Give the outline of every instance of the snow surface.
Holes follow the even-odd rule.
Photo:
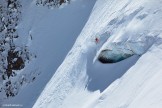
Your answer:
[[[155,0],[139,0],[141,1],[133,0],[98,0],[95,5],[92,13],[87,23],[78,38],[73,47],[67,56],[64,61],[59,67],[54,75],[44,89],[34,106],[34,108],[84,108],[130,108],[162,108],[161,96],[161,92],[162,87],[160,85],[162,81],[160,77],[161,73],[161,61],[160,57],[161,53],[161,34],[162,22],[161,18],[162,14],[161,7],[162,0],[153,1]],[[123,51],[125,54],[131,51],[136,55],[126,60],[116,64],[109,64],[105,65],[95,61],[99,52],[106,49],[109,49],[113,51]],[[101,39],[101,44],[96,45],[94,41],[97,36]],[[99,89],[101,93],[95,90]],[[106,88],[104,83],[106,83],[107,88]],[[105,81],[106,78],[110,80]],[[97,53],[95,58],[95,52]]]
[[[73,1],[68,5],[61,8],[58,8],[50,9],[46,7],[38,6],[37,7],[34,0],[22,0],[23,9],[22,12],[22,17],[21,21],[18,26],[18,31],[21,37],[20,36],[19,42],[16,43],[18,44],[23,43],[23,45],[27,45],[28,46],[30,51],[34,53],[37,57],[31,61],[32,62],[26,64],[26,66],[23,70],[22,69],[23,73],[22,75],[20,70],[20,76],[27,78],[28,81],[23,86],[19,92],[15,97],[4,100],[3,104],[1,105],[10,104],[16,104],[24,105],[21,107],[26,108],[31,108],[35,102],[45,86],[57,69],[74,43],[78,35],[81,31],[87,20],[94,5],[95,1],[96,0],[81,0]],[[34,81],[29,79],[33,77],[34,76],[36,77]]]
[[[162,87],[161,85],[162,81],[161,77],[162,73],[161,69],[162,59],[161,57],[162,53],[161,37],[162,39],[162,0],[108,0],[97,0],[95,4],[96,0],[76,0],[71,5],[59,10],[49,10],[42,7],[35,7],[32,3],[28,5],[24,13],[24,21],[22,21],[22,26],[20,26],[20,33],[33,35],[33,41],[28,45],[31,45],[31,50],[37,50],[38,57],[27,69],[35,69],[38,65],[38,70],[42,72],[36,81],[21,90],[21,92],[14,98],[8,101],[14,103],[22,103],[27,108],[33,106],[33,108],[162,108]],[[110,50],[113,54],[108,56],[114,58],[113,53],[117,53],[120,55],[125,54],[132,54],[133,56],[114,64],[101,64],[97,59],[103,50]],[[79,33],[79,35],[75,43],[60,66],[59,65],[75,40],[75,39]],[[92,12],[85,26],[84,23],[87,19],[92,7],[95,2]],[[99,43],[94,42],[96,37],[99,38]],[[67,46],[65,50],[65,42]],[[27,26],[23,28],[24,24]],[[59,37],[52,37],[56,35]],[[24,93],[26,98],[24,100]],[[35,99],[39,96],[37,100]]]

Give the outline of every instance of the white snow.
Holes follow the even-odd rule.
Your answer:
[[[160,92],[162,87],[160,87],[161,80],[160,75],[162,74],[160,66],[161,62],[160,58],[161,53],[159,45],[160,45],[161,37],[162,20],[161,19],[162,14],[160,5],[162,1],[158,0],[157,1],[151,0],[143,0],[139,1],[135,0],[120,0],[122,1],[114,0],[98,0],[95,5],[92,13],[87,23],[79,36],[72,49],[54,75],[41,94],[34,106],[34,108],[54,107],[61,108],[127,108],[158,108],[162,107],[161,104],[161,94]],[[114,64],[103,64],[96,62],[93,64],[92,62],[94,57],[97,58],[94,54],[99,50],[99,52],[105,49],[110,49],[110,47],[112,51],[124,51],[124,53],[129,53],[130,49],[135,55],[143,55],[135,58],[137,59],[131,57],[127,60]],[[105,37],[102,44],[94,44],[95,36],[100,38]],[[102,92],[103,87],[106,82],[107,88]],[[96,82],[93,89],[92,85],[92,81]],[[93,92],[97,90],[101,90],[101,94],[100,92]],[[100,77],[103,72],[105,77]],[[111,80],[104,82],[106,78]],[[158,10],[161,11],[154,12]],[[109,70],[111,73],[110,75]]]
[[[21,72],[17,72],[19,75],[19,77],[24,77],[25,79],[25,83],[21,90],[19,90],[19,93],[15,97],[4,100],[3,104],[18,104],[23,105],[23,108],[31,108],[42,91],[42,90],[55,72],[55,71],[59,66],[74,43],[79,33],[80,33],[88,18],[95,2],[95,0],[81,0],[73,1],[68,5],[63,8],[59,9],[60,8],[48,9],[47,7],[37,6],[36,5],[34,0],[22,0],[23,7],[22,14],[22,18],[20,23],[17,28],[20,35],[19,42],[18,40],[16,44],[27,46],[29,47],[30,52],[34,53],[36,56],[36,58],[31,60],[22,71],[23,71],[21,75]],[[33,77],[36,77],[34,81],[33,82]],[[32,40],[31,38],[32,35]]]
[[[11,103],[22,103],[26,108],[30,107],[37,108],[162,108],[162,85],[161,87],[162,79],[161,77],[162,73],[161,69],[162,59],[162,14],[162,0],[98,0],[95,2],[95,0],[78,0],[59,10],[49,10],[42,7],[35,7],[34,4],[28,4],[27,8],[24,13],[24,20],[19,27],[20,33],[28,35],[28,33],[33,36],[33,40],[31,40],[30,47],[32,51],[37,51],[38,58],[26,67],[28,71],[35,69],[41,72],[39,77],[31,84],[23,88],[17,96],[9,101]],[[109,64],[102,64],[97,59],[99,55],[103,50],[111,50],[112,54],[107,57],[114,58],[113,53],[122,54],[131,54],[133,56],[117,63]],[[88,17],[88,13],[92,10],[92,12],[85,26],[84,25]],[[99,38],[99,43],[94,42],[96,37]],[[79,33],[79,36],[75,42],[75,39]],[[69,48],[73,45],[72,49],[69,51]],[[65,56],[68,50],[69,52],[66,57]],[[92,8],[94,2],[95,3],[93,10]],[[24,93],[26,99],[24,99]],[[26,23],[27,25],[23,28]]]

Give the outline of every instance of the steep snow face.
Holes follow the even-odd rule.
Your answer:
[[[161,97],[162,93],[161,92],[162,88],[160,85],[162,82],[161,78],[160,78],[162,74],[161,71],[161,56],[160,56],[162,53],[161,49],[161,45],[155,45],[149,49],[138,61],[123,77],[116,81],[110,86],[93,102],[92,102],[90,106],[89,104],[87,108],[105,108],[106,105],[109,108],[123,108],[127,107],[128,108],[138,108],[161,108],[162,106]]]
[[[52,7],[48,8],[49,2],[44,6],[36,4],[36,0],[20,0],[22,5],[21,12],[21,19],[16,27],[18,32],[20,36],[16,42],[17,45],[27,46],[28,49],[36,55],[36,58],[32,59],[30,62],[26,64],[23,70],[17,72],[18,74],[15,81],[12,77],[15,83],[21,83],[20,87],[15,86],[18,92],[16,92],[17,95],[12,98],[6,98],[5,93],[1,91],[0,97],[0,107],[4,105],[13,104],[11,105],[19,104],[25,108],[31,108],[47,83],[55,72],[55,71],[61,63],[72,46],[74,44],[75,40],[85,24],[88,18],[92,8],[94,6],[95,0],[78,0],[76,1],[72,0],[68,5],[64,4],[59,8],[56,7],[52,9]],[[44,1],[59,1],[61,0],[42,0]],[[3,97],[1,94],[5,94]],[[77,65],[81,65],[81,63]],[[0,83],[1,88],[1,82]],[[1,101],[2,97],[2,103]],[[1,81],[1,77],[0,80]]]
[[[158,7],[150,6],[151,3],[156,5],[156,2],[139,1],[141,2],[134,1],[130,2],[125,1],[121,3],[113,1],[111,6],[115,6],[112,4],[114,3],[120,6],[118,8],[114,7],[110,9],[109,8],[111,15],[109,17],[108,21],[106,29],[105,27],[106,32],[109,32],[110,37],[107,42],[104,43],[104,44],[98,53],[100,61],[104,61],[101,59],[107,59],[107,62],[116,62],[124,59],[130,57],[130,56],[135,54],[140,55],[144,53],[153,43],[155,38],[162,31],[158,28],[159,29],[154,28],[155,24],[156,18],[153,18],[157,15],[156,11],[161,7]],[[143,6],[144,3],[147,6]],[[150,23],[150,19],[153,19]],[[148,26],[148,21],[149,23],[149,25]]]
[[[130,51],[134,54],[142,55],[136,63],[128,70],[124,76],[117,80],[113,83],[95,100],[91,104],[83,108],[138,108],[162,108],[162,103],[161,92],[162,88],[161,86],[162,81],[160,77],[162,75],[161,66],[161,56],[162,52],[161,48],[162,26],[162,10],[161,6],[162,1],[160,0],[155,1],[151,0],[144,0],[140,1],[134,0],[131,1],[124,0],[120,1],[111,1],[111,5],[103,7],[104,8],[108,7],[112,7],[109,12],[112,14],[109,17],[107,25],[105,31],[111,31],[112,33],[110,38],[104,44],[100,49],[99,53],[106,57],[110,58],[114,58],[114,54],[108,55],[117,51],[119,55],[124,53],[126,54],[130,54]],[[107,50],[107,53],[103,54],[104,50]],[[99,0],[98,3],[102,3]],[[109,3],[109,1],[106,2]]]
[[[93,9],[92,13],[88,21],[75,43],[73,47],[66,57],[64,61],[57,70],[56,72],[41,94],[34,106],[34,108],[42,108],[46,107],[51,108],[106,108],[104,107],[111,108],[140,108],[162,108],[161,95],[162,88],[160,85],[162,81],[160,77],[162,75],[160,66],[161,64],[161,47],[162,15],[161,0],[139,0],[98,0],[95,5]],[[107,52],[102,55],[107,58],[115,59],[114,52],[119,58],[123,57],[126,58],[130,56],[122,56],[125,55],[140,55],[140,58],[131,58],[126,60],[119,63],[105,65],[95,61],[102,52],[105,51]],[[101,93],[97,92],[91,92],[100,89],[104,86],[103,83],[107,83],[107,88]],[[88,87],[92,86],[99,87],[96,89],[91,89]],[[99,38],[99,42],[95,43],[95,37]],[[104,73],[105,78],[99,76]],[[103,79],[98,85],[99,80],[97,79]],[[103,81],[108,79],[112,80],[105,82]],[[126,73],[123,77],[122,75],[126,72]],[[94,84],[93,86],[93,82],[97,82]],[[112,73],[110,75],[109,71]],[[118,73],[114,75],[113,73]],[[115,79],[116,81],[112,83]],[[117,78],[122,77],[119,79]]]

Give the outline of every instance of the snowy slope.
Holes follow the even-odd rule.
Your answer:
[[[4,97],[3,101],[2,106],[6,104],[13,104],[19,105],[19,104],[26,108],[31,108],[42,91],[46,84],[55,72],[55,71],[61,63],[70,49],[74,43],[74,42],[78,35],[81,31],[86,22],[87,21],[93,6],[94,6],[95,0],[82,0],[72,1],[67,5],[60,8],[49,9],[49,8],[41,6],[36,6],[35,0],[23,0],[21,1],[22,7],[22,18],[17,28],[20,35],[19,43],[23,43],[23,45],[27,45],[30,51],[34,53],[36,56],[36,58],[31,60],[30,62],[26,64],[25,68],[19,72],[19,76],[21,77],[25,77],[25,82],[24,80],[23,85],[20,89],[19,92],[15,97],[9,98]]]
[[[68,54],[63,62],[59,67],[56,72],[39,97],[37,101],[34,106],[34,108],[106,108],[160,108],[162,107],[161,96],[162,96],[161,92],[162,88],[160,85],[162,83],[161,76],[161,50],[162,12],[161,8],[162,0],[139,0],[98,0],[95,5],[93,9],[92,13],[87,23],[80,34],[73,47]],[[130,54],[134,56],[115,64],[102,64],[97,61],[98,55],[104,50],[108,50],[107,54],[109,54],[109,49],[112,53],[108,57],[113,59],[113,52],[119,56],[126,54]],[[95,39],[97,36],[100,40],[100,42],[96,44]],[[101,92],[100,94],[99,89]]]
[[[21,17],[22,17],[16,29],[20,36],[16,44],[27,46],[29,51],[36,55],[23,69],[17,72],[20,79],[23,79],[23,86],[19,88],[18,93],[15,97],[9,98],[1,96],[3,103],[0,99],[0,104],[5,105],[21,105],[18,107],[29,108],[110,108],[162,108],[162,87],[161,85],[162,81],[161,77],[162,73],[161,68],[162,60],[161,56],[162,52],[161,37],[162,39],[162,0],[96,0],[72,0],[69,5],[64,5],[59,8],[48,7],[49,4],[37,6],[36,0],[22,0]],[[14,78],[15,82],[19,81],[19,79]],[[100,41],[96,42],[96,37]],[[105,62],[109,64],[100,63]]]

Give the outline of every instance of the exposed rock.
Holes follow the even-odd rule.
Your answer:
[[[70,3],[70,0],[38,0],[36,1],[36,5],[48,6],[47,7],[49,8],[58,7],[62,5],[64,3]]]

